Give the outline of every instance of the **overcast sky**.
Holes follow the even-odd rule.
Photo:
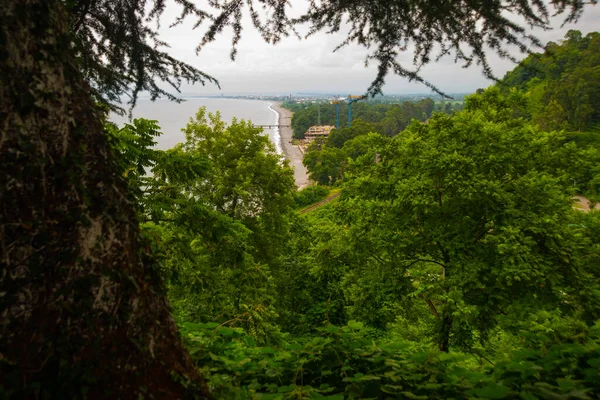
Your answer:
[[[168,51],[171,55],[194,66],[218,79],[221,85],[222,92],[215,85],[199,86],[183,86],[184,94],[212,95],[217,94],[323,92],[362,94],[376,75],[376,65],[364,68],[364,58],[367,52],[364,48],[352,45],[333,53],[334,48],[344,39],[344,35],[319,33],[307,39],[299,40],[294,37],[286,38],[274,46],[265,43],[249,22],[247,17],[235,62],[230,60],[229,55],[231,48],[231,30],[225,30],[216,41],[207,46],[196,56],[195,48],[206,28],[206,24],[192,31],[193,20],[173,28],[168,28],[169,23],[178,15],[178,6],[171,4],[166,10],[162,20],[161,36],[171,47]],[[484,77],[476,66],[465,69],[448,57],[439,62],[430,64],[422,70],[422,75],[443,90],[450,93],[471,92],[481,87],[487,87],[492,83]],[[588,6],[579,22],[561,28],[561,18],[555,19],[553,31],[533,31],[543,42],[560,40],[569,29],[578,29],[584,34],[600,29],[600,6]],[[385,94],[430,93],[428,88],[418,84],[412,84],[398,77],[390,76],[384,88]],[[490,54],[490,61],[497,76],[502,76],[515,65]],[[295,10],[300,11],[305,0],[293,0]],[[413,55],[407,54],[400,59],[406,59],[409,64]]]

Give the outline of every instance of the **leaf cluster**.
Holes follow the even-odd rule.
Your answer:
[[[242,399],[259,398],[282,399],[406,398],[417,399],[442,398],[469,399],[501,399],[505,398],[548,399],[560,398],[591,399],[600,394],[600,346],[596,337],[583,344],[559,344],[542,350],[526,348],[512,352],[505,361],[499,362],[494,366],[480,364],[477,356],[458,353],[445,354],[434,351],[418,351],[409,343],[397,338],[391,342],[374,342],[360,322],[350,321],[347,326],[339,327],[332,325],[322,329],[317,336],[269,347],[260,347],[243,330],[224,328],[212,323],[183,324],[180,328],[186,345],[199,365],[214,394],[220,398]]]
[[[273,279],[271,269],[279,268],[281,253],[288,233],[289,215],[292,211],[294,182],[292,172],[260,129],[254,128],[250,122],[234,120],[229,126],[221,120],[219,114],[211,115],[201,108],[184,129],[186,141],[166,151],[154,150],[154,138],[160,134],[155,121],[137,120],[121,129],[108,125],[122,174],[127,181],[135,198],[144,233],[155,255],[162,263],[162,275],[167,281],[170,299],[177,317],[182,320],[216,320],[246,327],[261,341],[269,341],[269,335],[276,335],[278,330],[271,322],[278,316],[273,307]]]
[[[158,35],[161,17],[166,7],[165,0],[152,1],[144,0],[63,0],[69,17],[71,32],[79,69],[90,84],[96,99],[110,106],[111,110],[122,113],[123,96],[128,97],[127,104],[134,107],[141,92],[149,94],[151,99],[164,97],[172,101],[181,101],[178,97],[164,87],[169,87],[178,93],[183,82],[204,84],[208,82],[218,85],[217,80],[193,66],[176,59],[165,50],[169,46]],[[182,7],[182,13],[174,23],[179,23],[192,14],[200,22],[210,16],[188,0],[176,0],[174,3]]]

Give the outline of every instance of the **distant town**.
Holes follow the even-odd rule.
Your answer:
[[[191,95],[186,97],[228,98],[229,99],[246,99],[272,101],[292,101],[298,103],[311,103],[328,102],[338,100],[344,101],[352,94],[332,93],[296,93],[285,95],[261,94],[231,95]],[[428,94],[424,93],[418,94],[408,94],[380,95],[366,100],[371,103],[400,103],[406,101],[418,101],[423,99],[430,98],[436,101],[440,101],[444,99],[441,95],[433,93]],[[462,101],[469,93],[447,93],[453,100]]]

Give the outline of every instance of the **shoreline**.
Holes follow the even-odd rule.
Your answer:
[[[280,144],[284,155],[289,161],[290,165],[294,171],[294,177],[296,185],[300,190],[308,185],[308,175],[306,169],[302,163],[303,159],[303,154],[298,147],[292,144],[293,131],[291,127],[291,119],[293,115],[291,111],[281,107],[281,102],[272,102],[272,108],[279,116],[279,125],[289,125],[289,127],[279,127]]]

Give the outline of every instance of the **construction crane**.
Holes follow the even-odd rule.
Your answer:
[[[348,95],[346,100],[348,104],[348,117],[347,126],[350,127],[352,120],[352,104],[367,97],[363,95],[359,96],[353,95]],[[335,104],[336,108],[336,129],[339,129],[339,105],[343,102],[339,99],[331,100],[330,104]]]
[[[347,126],[349,127],[351,126],[352,118],[352,105],[353,103],[366,98],[366,96],[364,95],[357,96],[355,95],[348,95],[347,102],[348,100],[348,121]]]

